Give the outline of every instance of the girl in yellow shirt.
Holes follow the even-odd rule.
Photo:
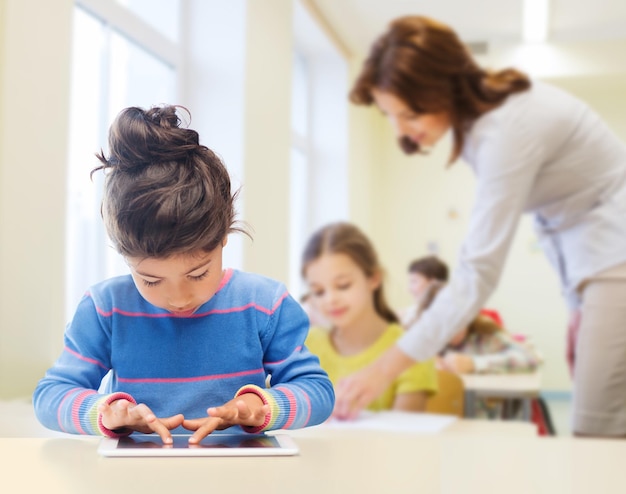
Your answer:
[[[393,310],[389,308],[383,293],[383,274],[375,250],[366,235],[352,224],[339,222],[327,225],[313,234],[305,248],[302,260],[302,274],[309,287],[309,301],[329,323],[330,328],[312,327],[305,343],[310,351],[318,356],[322,367],[328,374],[334,386],[341,379],[372,363],[391,346],[404,332]],[[434,362],[431,360],[415,364],[400,375],[367,409],[375,411],[384,410],[423,411],[429,394],[437,391],[437,381]]]

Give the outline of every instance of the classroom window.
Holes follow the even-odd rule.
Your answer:
[[[153,105],[174,100],[176,94],[177,78],[176,64],[172,62],[171,43],[163,39],[151,44],[143,44],[138,41],[137,30],[132,38],[123,30],[126,26],[144,22],[137,18],[137,13],[124,8],[98,10],[99,2],[82,1],[77,3],[74,11],[69,150],[67,221],[67,298],[66,314],[72,314],[78,301],[88,286],[102,279],[129,272],[122,258],[110,246],[100,216],[100,206],[102,186],[102,174],[98,173],[90,180],[90,171],[100,163],[93,155],[101,149],[106,151],[108,127],[119,111],[128,106],[149,107]],[[162,19],[171,14],[171,4],[160,11],[162,3],[152,4],[151,19],[157,19],[159,11]],[[127,2],[138,5],[143,2]],[[161,50],[165,56],[158,56]]]
[[[347,115],[348,69],[346,61],[300,3],[296,2],[294,6],[294,61],[292,77],[292,140],[290,192],[290,290],[297,298],[307,291],[300,274],[301,255],[307,240],[314,230],[329,222],[349,219],[348,166],[348,144]]]
[[[180,0],[171,0],[156,2],[153,0],[117,0],[118,3],[136,15],[153,28],[173,42],[179,42],[180,26],[180,17],[181,9]]]

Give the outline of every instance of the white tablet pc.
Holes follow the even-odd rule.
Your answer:
[[[206,437],[198,444],[191,445],[188,443],[189,435],[173,435],[173,444],[165,445],[157,434],[134,434],[130,436],[121,438],[103,438],[100,443],[98,451],[102,456],[117,457],[188,457],[211,456],[281,456],[296,455],[299,451],[297,446],[291,437],[285,434],[265,435],[266,434],[255,435],[243,434],[213,434]]]

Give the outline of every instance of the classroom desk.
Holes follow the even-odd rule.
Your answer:
[[[428,435],[373,431],[313,429],[291,432],[300,449],[300,455],[291,457],[191,458],[103,458],[96,453],[99,437],[0,438],[1,491],[9,493],[38,492],[49,494],[118,494],[133,493],[168,494],[212,492],[218,493],[325,494],[343,493],[368,494],[441,493],[458,494],[487,493],[527,494],[582,493],[597,492],[604,494],[623,493],[626,489],[626,441],[561,438],[548,438],[518,433],[523,429],[515,428],[513,434],[503,433],[502,423],[479,421],[481,434],[473,434],[473,421],[463,420],[465,431]]]
[[[509,374],[461,374],[465,390],[464,416],[472,418],[475,414],[476,398],[520,399],[522,403],[522,419],[529,421],[531,417],[531,400],[540,396],[542,380],[541,371],[531,373]]]

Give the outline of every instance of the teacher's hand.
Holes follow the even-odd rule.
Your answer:
[[[472,356],[457,352],[448,352],[440,359],[439,364],[440,368],[456,373],[462,374],[473,373],[475,370],[474,360]]]
[[[344,420],[354,419],[358,413],[384,392],[401,373],[415,363],[415,362],[397,347],[393,346],[374,363],[354,374],[339,381],[336,390],[336,399],[333,417]]]

